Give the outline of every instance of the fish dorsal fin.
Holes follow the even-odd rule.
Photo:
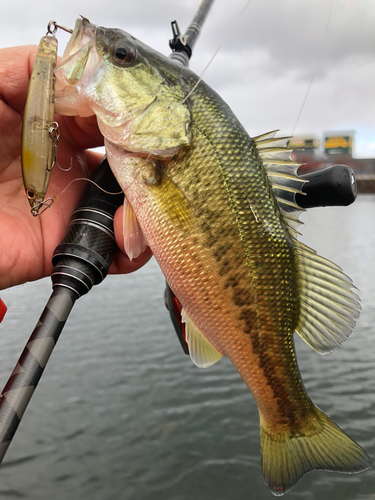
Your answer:
[[[124,202],[123,215],[123,229],[124,243],[125,251],[130,261],[139,256],[147,247],[147,242],[145,238],[135,213],[132,207],[125,196]]]
[[[298,218],[302,210],[295,200],[296,193],[304,194],[301,189],[305,181],[298,177],[297,172],[300,164],[292,160],[291,156],[292,150],[286,147],[289,137],[275,138],[276,131],[271,132],[254,138],[255,143],[285,222],[293,239],[298,270],[298,278],[300,302],[300,314],[299,321],[296,331],[304,341],[320,354],[328,353],[340,345],[350,334],[354,327],[360,311],[359,298],[352,290],[354,287],[350,278],[344,274],[338,266],[328,260],[321,257],[313,250],[297,240],[298,233],[296,229],[301,223]]]
[[[344,274],[340,268],[329,260],[323,258],[311,249],[296,240],[296,253],[299,275],[300,313],[299,321],[296,331],[300,336],[307,343],[316,351],[321,354],[326,354],[340,345],[351,333],[359,316],[360,309],[359,298],[352,290],[354,286],[350,278]]]
[[[185,324],[186,342],[188,343],[190,356],[195,365],[201,368],[206,368],[211,366],[221,359],[222,355],[216,350],[195,325],[187,314],[184,309],[182,309],[181,316],[182,320]]]
[[[286,223],[290,230],[295,234],[297,226],[301,223],[298,218],[300,213],[303,209],[296,203],[295,196],[298,193],[304,195],[302,187],[306,181],[302,180],[296,173],[301,164],[294,161],[291,156],[292,150],[286,146],[290,137],[275,138],[276,130],[253,138],[275,196]]]

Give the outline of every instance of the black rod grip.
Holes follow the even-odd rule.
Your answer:
[[[60,245],[55,249],[52,260],[54,267],[52,278],[54,287],[63,286],[75,291],[79,297],[87,293],[95,285],[100,283],[107,275],[110,265],[117,250],[113,226],[113,220],[116,210],[123,204],[124,196],[105,158],[97,168],[91,178],[92,182],[88,182],[72,215],[68,229]]]
[[[307,181],[302,190],[306,195],[296,194],[296,202],[303,208],[309,208],[329,206],[347,206],[354,202],[357,196],[357,188],[354,173],[349,166],[339,164],[300,176],[300,178]]]
[[[0,397],[0,464],[19,425],[25,410],[44,371],[46,365],[75,302],[80,296],[88,292],[94,284],[100,283],[105,277],[117,248],[113,230],[113,218],[117,209],[123,202],[124,196],[105,159],[97,168],[91,179],[104,189],[101,189],[92,183],[88,183],[72,216],[69,228],[61,244],[56,248],[53,258],[54,269],[52,274],[53,292]]]

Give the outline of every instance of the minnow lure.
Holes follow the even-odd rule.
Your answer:
[[[54,120],[55,82],[54,70],[57,62],[58,43],[55,34],[58,27],[71,33],[73,31],[51,21],[48,25],[47,35],[41,38],[31,76],[24,113],[22,133],[21,150],[22,173],[25,191],[31,207],[31,211],[34,216],[40,215],[53,204],[53,199],[45,199],[50,177],[51,170],[57,161],[57,146],[59,138],[59,126]]]
[[[58,44],[55,36],[46,35],[41,39],[38,49],[30,80],[25,108],[23,121],[21,151],[22,172],[25,191],[31,207],[31,211],[34,216],[40,215],[42,206],[45,210],[50,204],[44,201],[49,182],[50,174],[56,159],[56,149],[59,136],[58,126],[54,119],[55,82],[54,71],[57,61],[57,52]]]

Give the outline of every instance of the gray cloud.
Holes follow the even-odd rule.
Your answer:
[[[204,27],[191,62],[191,68],[198,73],[202,72],[215,50],[222,44],[222,48],[204,75],[204,79],[225,99],[252,135],[279,128],[285,133],[292,132],[315,67],[315,77],[295,133],[312,133],[319,136],[326,130],[353,129],[357,131],[356,140],[357,155],[365,156],[375,154],[374,86],[375,69],[375,3],[371,0],[333,0],[327,35],[325,33],[331,4],[326,0],[253,0],[240,20],[238,16],[247,0],[216,0]],[[96,24],[124,29],[165,54],[169,54],[168,41],[171,36],[170,21],[177,20],[183,32],[186,28],[201,0],[136,0],[97,2],[93,0],[66,0],[60,3],[47,0],[33,0],[32,9],[29,0],[13,0],[2,5],[2,29],[0,35],[0,47],[38,42],[45,33],[47,22],[52,19],[62,24],[73,27],[76,17],[82,14]],[[59,33],[61,52],[68,37]],[[234,28],[234,32],[228,40],[228,35]]]

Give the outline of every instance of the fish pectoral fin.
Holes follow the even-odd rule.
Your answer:
[[[130,261],[139,256],[147,247],[147,242],[145,238],[135,213],[132,207],[125,196],[124,202],[123,215],[123,229],[124,243],[125,251]]]
[[[183,308],[181,314],[183,323],[185,321],[186,342],[188,343],[190,356],[195,365],[201,368],[207,368],[211,366],[221,359],[222,354],[217,351],[200,331],[187,314]]]
[[[308,247],[296,241],[296,253],[299,275],[300,313],[299,321],[296,330],[300,337],[316,351],[321,354],[330,352],[341,344],[351,333],[359,316],[360,306],[358,297],[352,290],[354,286],[350,278],[344,274],[340,268],[330,261],[321,257]]]
[[[191,234],[195,229],[195,220],[193,211],[183,192],[179,188],[162,169],[160,172],[160,182],[154,186],[150,184],[149,187],[157,204],[169,219],[171,224],[176,226]]]
[[[346,473],[359,473],[371,467],[371,460],[365,451],[353,440],[347,435],[319,409],[315,407],[306,428],[294,433],[290,430],[280,434],[273,433],[271,429],[267,429],[261,422],[260,433],[262,464],[262,470],[265,482],[275,496],[281,496],[295,486],[302,476],[313,470],[322,470]]]

